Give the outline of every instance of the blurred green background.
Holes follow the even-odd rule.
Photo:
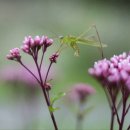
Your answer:
[[[83,0],[36,0],[28,1],[12,0],[8,1],[0,1],[0,66],[1,70],[11,65],[13,67],[19,66],[17,63],[6,60],[6,55],[10,49],[16,47],[20,47],[25,36],[30,35],[34,36],[37,35],[47,35],[50,37],[56,37],[60,35],[65,36],[69,34],[77,36],[79,35],[93,24],[97,26],[102,42],[107,44],[109,46],[104,49],[105,57],[109,58],[110,57],[115,54],[119,54],[125,51],[128,52],[130,43],[129,44],[130,38],[130,2],[125,0],[117,1]],[[99,84],[93,79],[89,76],[87,72],[88,68],[92,66],[95,61],[101,58],[99,51],[95,48],[81,45],[80,48],[81,50],[80,57],[74,57],[72,49],[65,49],[59,59],[57,64],[52,67],[55,69],[56,77],[53,82],[54,86],[52,90],[52,95],[57,93],[61,91],[65,91],[73,85],[73,84],[81,82],[90,84],[98,91],[90,100],[90,104],[94,105],[94,109],[86,118],[84,122],[83,126],[85,130],[109,130],[109,126],[110,110],[109,110],[106,98]],[[1,80],[0,87],[0,129],[3,130],[43,130],[41,129],[49,130],[53,129],[50,117],[43,98],[42,93],[39,88],[35,88],[34,92],[31,88],[20,85],[16,86],[12,83],[3,82],[3,80]],[[56,104],[62,108],[55,112],[56,117],[60,130],[75,130],[75,114],[71,112],[69,106],[66,106],[63,99]],[[25,61],[29,66],[32,61],[30,58],[23,54]],[[56,47],[51,47],[48,53],[48,57],[52,53],[56,51]],[[130,117],[126,121],[126,125],[129,123]],[[59,42],[54,42],[58,46]],[[46,66],[48,62],[48,59],[46,59]],[[8,73],[13,76],[13,73]],[[3,74],[0,74],[1,79]]]

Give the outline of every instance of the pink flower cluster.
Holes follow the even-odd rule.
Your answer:
[[[95,77],[105,85],[105,83],[113,84],[118,86],[120,84],[124,86],[129,89],[130,89],[130,56],[129,52],[128,54],[124,52],[125,53],[123,53],[119,55],[115,55],[111,58],[109,59],[111,60],[104,59],[97,62],[95,62],[94,67],[89,69],[89,74]]]
[[[7,55],[7,59],[14,60],[20,60],[21,56],[20,53],[20,49],[19,48],[15,48],[11,50],[10,49],[10,54]]]
[[[44,78],[42,75],[42,69],[45,70],[45,66],[43,69],[42,67],[44,59],[44,55],[46,51],[47,53],[47,48],[53,44],[53,39],[51,39],[46,36],[41,36],[43,37],[37,36],[34,38],[33,38],[30,36],[27,37],[26,36],[23,42],[23,46],[22,44],[21,50],[27,54],[28,55],[30,55],[33,60],[34,63],[36,68],[37,74],[34,73],[34,69],[32,70],[27,66],[26,65],[22,60],[20,53],[20,49],[19,48],[15,48],[11,50],[9,55],[7,55],[7,58],[10,60],[14,60],[16,61],[35,79],[40,86],[43,92],[47,106],[51,116],[53,124],[55,128],[55,130],[59,130],[58,129],[53,112],[55,110],[51,110],[50,108],[54,109],[53,108],[53,106],[51,102],[50,101],[50,95],[48,91],[50,91],[52,86],[49,82],[48,80],[48,76],[51,69],[52,63],[56,63],[59,55],[58,51],[55,52],[57,53],[52,54],[49,59],[50,61],[48,68],[45,74],[44,73]],[[39,51],[41,50],[42,51],[41,55],[39,55]],[[24,77],[26,77],[25,75]]]
[[[80,102],[84,102],[88,96],[89,96],[95,93],[96,91],[94,88],[87,84],[81,83],[77,83],[79,84],[75,84],[72,89],[71,91],[70,98],[70,99],[74,101],[75,99],[75,101],[79,100]]]
[[[29,54],[35,58],[39,57],[38,56],[38,51],[42,48],[44,54],[46,52],[47,48],[53,44],[53,39],[49,38],[46,36],[40,36],[42,37],[38,36],[35,36],[35,38],[32,38],[32,36],[29,36],[25,37],[25,38],[23,42],[23,46],[22,44],[21,50],[26,53]],[[11,50],[10,49],[10,54],[7,55],[7,59],[11,60],[20,61],[21,59],[20,50],[19,48],[15,48]],[[57,63],[56,62],[56,61],[59,55],[60,54],[56,53],[54,54],[50,57],[50,61]]]
[[[37,36],[36,35],[34,39],[30,36],[27,37],[26,36],[23,42],[23,46],[20,48],[26,53],[27,53],[31,54],[32,50],[33,48],[33,50],[37,48],[39,50],[41,46],[42,48],[43,44],[45,48],[46,48],[53,44],[53,39],[51,39],[46,36],[41,36],[43,37]]]

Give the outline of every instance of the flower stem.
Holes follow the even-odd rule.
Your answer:
[[[125,115],[127,114],[130,108],[130,104],[129,104],[126,110]]]
[[[42,65],[45,52],[45,47],[41,50],[43,51],[41,60],[40,65],[40,69],[41,71],[41,67]]]
[[[125,117],[125,113],[126,103],[125,101],[123,104],[122,116],[121,121],[119,128],[119,130],[123,130],[123,126]]]
[[[40,84],[45,98],[48,108],[52,121],[54,126],[55,130],[58,130],[57,124],[54,116],[53,112],[50,111],[49,108],[51,105],[50,100],[49,100],[44,86],[45,82],[43,83],[42,77],[41,74],[40,69],[38,65],[37,60],[33,57],[38,71],[39,76],[41,83],[42,84]],[[46,75],[46,81],[47,79],[51,65],[50,65]]]
[[[123,108],[122,113],[120,127],[119,125],[119,130],[123,130],[124,121],[125,119],[127,109],[126,111],[126,109],[128,96],[127,91],[126,92],[124,88],[123,85],[121,89],[123,100]],[[129,107],[129,106],[128,105],[128,107]]]
[[[77,115],[77,119],[76,126],[76,130],[82,130],[83,129],[82,126],[84,116],[82,112],[83,111],[82,106],[83,108],[82,104],[83,105],[80,101],[79,104],[79,106],[77,107],[79,107]]]
[[[111,119],[110,126],[110,130],[113,130],[114,128],[114,121],[115,117],[114,108],[112,106],[111,111]]]
[[[83,119],[80,114],[77,116],[77,117],[76,130],[82,130],[82,127]]]
[[[128,130],[130,130],[130,124],[127,129]]]
[[[47,71],[44,83],[45,84],[47,80],[50,69],[52,65],[52,63],[51,61]]]
[[[110,126],[110,130],[113,130],[114,124],[115,115],[114,108],[112,104],[111,97],[109,93],[108,94],[109,91],[104,87],[103,89],[105,93],[107,100],[109,104],[109,108],[111,109],[111,117]]]

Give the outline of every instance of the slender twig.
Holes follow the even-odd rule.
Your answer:
[[[43,49],[42,47],[42,53],[43,51],[40,64],[40,69],[41,71],[41,67],[42,65],[45,52],[45,45]]]
[[[82,130],[83,116],[82,118],[81,114],[78,114],[77,116],[76,129],[77,130]]]
[[[127,129],[128,130],[130,130],[130,124]]]
[[[115,117],[114,108],[112,106],[111,111],[111,119],[110,126],[110,130],[113,130],[114,128],[114,121]]]
[[[44,83],[45,84],[47,80],[50,69],[52,65],[52,63],[51,61],[47,71]]]
[[[49,108],[51,105],[46,92],[43,82],[41,74],[40,69],[38,65],[37,60],[33,57],[34,60],[38,71],[39,76],[41,83],[41,87],[46,101],[48,108],[48,109],[50,113],[51,117],[55,130],[58,130],[57,124],[54,116],[53,112],[51,112]],[[49,68],[49,70],[50,70],[50,69]],[[48,71],[48,73],[49,73],[49,72]],[[46,77],[47,77],[47,76],[46,75]]]
[[[82,102],[79,102],[78,107],[77,117],[76,126],[76,130],[82,130],[83,129],[82,126],[84,116],[83,113],[83,107],[82,109],[83,105]]]
[[[127,114],[130,108],[130,104],[129,104],[125,112],[125,116]]]
[[[123,104],[123,108],[122,113],[121,122],[119,128],[119,130],[122,130],[123,128],[123,126],[125,118],[125,111],[126,105],[126,101],[124,99]]]
[[[103,88],[105,89],[103,89],[106,95],[109,105],[111,112],[111,117],[110,126],[110,130],[113,130],[114,124],[115,114],[114,109],[112,105],[112,104],[109,93],[108,92],[106,89],[105,85]]]
[[[117,110],[119,110],[122,104],[123,99],[121,98],[117,106]]]
[[[105,87],[106,86],[102,87],[105,89],[103,89],[107,98],[109,105],[110,109],[112,107],[112,103],[110,97],[110,96]]]
[[[124,86],[121,86],[121,90],[123,101],[123,108],[121,118],[121,122],[119,128],[119,130],[123,130],[124,120],[125,122],[126,110],[127,100],[129,95],[127,94],[127,90],[126,92]]]
[[[120,126],[120,120],[116,106],[114,101],[113,98],[112,92],[108,89],[110,88],[108,86],[107,88],[111,97],[112,104],[117,118],[118,123]]]
[[[51,105],[50,94],[48,90],[47,89],[47,93],[48,99]]]
[[[45,79],[44,84],[46,84],[49,72],[51,68],[52,64],[52,63],[51,61],[47,71]],[[49,102],[50,102],[50,95],[48,90],[47,93],[47,94]]]

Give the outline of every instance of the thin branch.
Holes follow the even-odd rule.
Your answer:
[[[45,84],[47,80],[50,69],[52,65],[52,63],[51,61],[47,71],[44,83]]]
[[[107,86],[107,88],[111,97],[112,104],[114,108],[116,116],[117,116],[117,120],[119,125],[120,125],[120,120],[117,109],[114,102],[112,93],[109,89]]]
[[[117,110],[119,110],[122,104],[123,99],[121,98],[117,106]]]
[[[42,53],[43,51],[41,60],[40,65],[40,69],[41,71],[41,67],[42,65],[45,52],[45,45],[43,49],[42,47]]]
[[[125,112],[125,116],[127,114],[130,108],[130,104],[129,104]]]
[[[104,91],[106,95],[109,105],[110,109],[112,107],[112,103],[111,102],[109,93],[107,93],[107,91],[104,85]]]
[[[130,130],[130,124],[127,129],[128,130]]]
[[[41,83],[42,84],[40,84],[45,98],[48,108],[49,112],[51,116],[51,117],[55,130],[58,130],[57,124],[54,116],[53,112],[50,111],[49,107],[51,106],[50,101],[50,99],[49,99],[46,91],[44,87],[43,80],[42,78],[40,69],[38,64],[37,59],[36,59],[33,57],[35,63],[38,71],[39,76]],[[47,75],[48,75],[49,72],[47,72]],[[49,70],[50,70],[50,69],[49,68]],[[47,76],[46,76],[46,77],[47,77]]]

